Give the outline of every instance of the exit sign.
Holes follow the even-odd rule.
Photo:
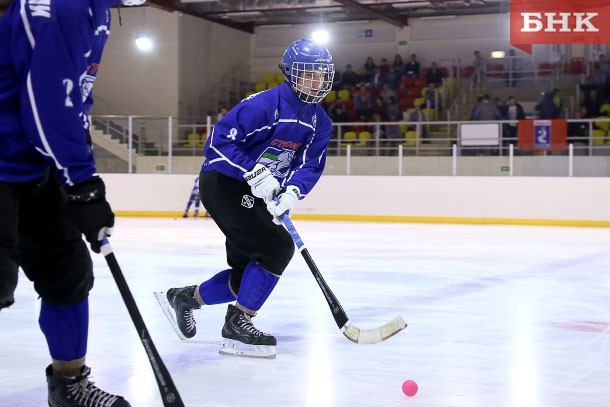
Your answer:
[[[157,171],[163,171],[165,170],[165,166],[163,165],[157,165],[156,168]]]
[[[510,166],[501,166],[501,171],[504,172],[509,172],[510,170]]]

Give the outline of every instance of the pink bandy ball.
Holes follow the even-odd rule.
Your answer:
[[[402,385],[402,390],[405,395],[411,397],[415,395],[418,391],[418,386],[416,382],[412,380],[406,380]]]

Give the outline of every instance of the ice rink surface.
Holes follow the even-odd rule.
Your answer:
[[[189,341],[179,340],[152,296],[152,291],[199,283],[226,267],[223,237],[210,219],[141,219],[119,218],[111,243],[150,332],[187,406],[251,406],[490,407],[610,407],[610,229],[541,227],[366,223],[295,221],[295,225],[323,275],[355,325],[365,329],[377,327],[402,314],[409,324],[406,330],[378,345],[359,345],[349,342],[336,326],[322,294],[300,254],[296,254],[273,294],[253,321],[257,327],[278,337],[277,360],[258,360],[221,356],[218,352],[226,305],[208,306],[196,312],[198,335]],[[96,282],[90,298],[91,316],[87,364],[92,367],[92,378],[101,388],[125,396],[133,406],[152,407],[162,406],[150,365],[102,255],[94,255]],[[45,367],[50,362],[44,338],[37,325],[39,301],[29,281],[21,273],[14,306],[0,313],[0,407],[37,407],[46,405]],[[419,393],[410,399],[401,393],[401,384],[408,378],[419,383]]]

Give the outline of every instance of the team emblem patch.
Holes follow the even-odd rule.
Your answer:
[[[242,198],[241,205],[249,209],[253,207],[254,205],[254,197],[248,195],[244,195]]]

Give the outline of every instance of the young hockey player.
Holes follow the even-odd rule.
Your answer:
[[[285,76],[285,82],[276,87],[250,96],[237,105],[217,124],[205,147],[205,158],[200,175],[201,201],[226,238],[226,251],[229,268],[218,273],[200,285],[169,289],[166,294],[158,297],[175,329],[183,339],[193,337],[196,332],[193,311],[201,306],[230,302],[222,331],[223,343],[220,353],[253,357],[276,358],[276,338],[257,329],[250,320],[267,300],[294,254],[294,243],[288,232],[284,229],[279,218],[283,213],[291,214],[298,200],[306,196],[316,184],[324,169],[327,148],[331,134],[331,120],[318,104],[331,90],[334,73],[334,66],[330,52],[324,47],[308,39],[299,39],[291,44],[284,53],[279,67]],[[277,194],[280,203],[273,201]]]
[[[88,294],[93,285],[92,259],[82,238],[83,233],[94,251],[100,253],[100,240],[111,231],[115,218],[105,196],[105,187],[102,179],[95,175],[95,164],[90,145],[89,128],[89,110],[92,104],[91,92],[110,27],[110,7],[118,4],[120,0],[72,0],[60,1],[14,0],[0,20],[0,310],[13,304],[19,266],[23,269],[41,298],[39,325],[46,339],[52,360],[46,371],[48,386],[48,404],[52,407],[92,406],[103,407],[128,407],[129,403],[121,397],[107,393],[88,380],[90,368],[85,365],[88,330]],[[146,1],[122,0],[122,5],[140,5]]]

